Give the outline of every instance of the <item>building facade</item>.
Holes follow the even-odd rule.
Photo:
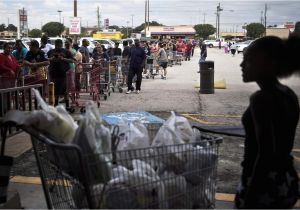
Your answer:
[[[196,34],[196,32],[193,26],[189,25],[180,25],[178,26],[149,26],[149,30],[147,27],[146,31],[146,35],[145,32],[145,30],[141,31],[142,37],[147,37],[153,39],[157,39],[161,40],[166,39],[180,39],[178,38],[185,39],[194,39]]]

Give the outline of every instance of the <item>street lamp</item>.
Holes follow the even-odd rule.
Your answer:
[[[129,35],[128,31],[128,27],[129,21],[125,22],[127,23],[127,39],[128,37],[128,33]]]
[[[59,13],[59,21],[61,24],[61,15],[62,11],[60,10],[56,11]]]

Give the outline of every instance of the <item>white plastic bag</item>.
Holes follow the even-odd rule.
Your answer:
[[[15,110],[7,113],[5,121],[10,121],[14,122],[19,125],[21,125],[33,127],[47,136],[50,136],[54,140],[60,143],[70,143],[73,139],[75,135],[76,130],[78,126],[73,119],[68,113],[63,106],[57,106],[56,108],[52,106],[48,106],[42,98],[38,90],[32,89],[32,93],[35,94],[38,104],[41,108],[41,110],[35,110],[31,112],[23,112]]]
[[[174,112],[172,110],[170,118],[169,116],[169,118],[163,125],[159,130],[157,134],[152,143],[152,146],[160,146],[173,145],[187,143],[194,140],[194,133],[191,126],[186,118],[180,116],[176,116]]]
[[[148,155],[146,153],[147,150],[141,150],[139,149],[151,147],[150,146],[150,141],[147,128],[146,127],[141,121],[137,120],[132,122],[126,123],[128,122],[123,121],[118,125],[119,127],[119,139],[120,139],[119,143],[117,147],[117,155],[116,153],[117,161],[118,163],[128,168],[132,169],[132,164],[131,160],[136,159],[140,159]]]
[[[132,160],[133,170],[129,170],[125,167],[119,166],[113,170],[113,179],[109,183],[109,189],[122,185],[128,187],[126,191],[134,192],[134,195],[129,200],[133,200],[136,195],[138,199],[139,206],[143,207],[147,204],[154,199],[156,204],[158,204],[157,208],[167,208],[167,204],[165,201],[165,191],[164,186],[162,182],[155,172],[153,168],[148,164],[142,161],[138,160]],[[119,193],[116,191],[114,197],[117,197]],[[155,196],[152,192],[156,192]]]
[[[86,159],[88,163],[88,172],[91,182],[96,183],[104,183],[108,182],[111,178],[111,163],[112,159],[111,154],[111,137],[110,130],[102,124],[100,114],[97,108],[95,103],[89,101],[86,105],[86,113],[85,117],[81,118],[78,130],[74,139],[73,143],[79,146],[82,150],[83,154]]]

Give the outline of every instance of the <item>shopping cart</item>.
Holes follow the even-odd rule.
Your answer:
[[[182,65],[182,61],[184,60],[184,52],[176,52],[175,59],[174,58],[175,62],[175,65]]]
[[[49,209],[90,208],[116,208],[123,209],[146,208],[215,208],[215,197],[217,174],[218,148],[223,139],[202,133],[199,143],[191,143],[157,147],[153,147],[124,151],[115,151],[119,140],[116,126],[113,130],[112,152],[108,154],[94,154],[84,155],[78,146],[70,144],[61,144],[50,136],[42,134],[37,130],[33,128],[23,127],[24,130],[31,135],[32,142],[42,182],[46,200]],[[110,166],[113,172],[113,176],[118,177],[119,183],[116,179],[105,182],[97,180],[97,173],[102,173],[97,168],[104,164]],[[138,171],[132,172],[129,167],[128,171],[121,170],[126,166],[142,163],[149,165],[155,172],[150,175],[149,168],[140,166]],[[100,161],[104,155],[110,155],[115,158],[105,161]],[[138,177],[130,178],[134,173]]]
[[[149,56],[147,56],[146,60],[146,64],[145,68],[147,71],[146,79],[152,78],[153,79],[158,75],[158,71],[156,69],[154,73],[154,68],[157,68],[154,66],[155,56],[153,54]]]

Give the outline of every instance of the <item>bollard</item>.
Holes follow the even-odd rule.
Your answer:
[[[202,94],[214,94],[214,61],[202,61],[204,62],[200,62],[200,91],[198,91]]]
[[[55,102],[55,98],[54,87],[54,83],[52,82],[49,83],[48,96],[48,104],[54,106]]]

